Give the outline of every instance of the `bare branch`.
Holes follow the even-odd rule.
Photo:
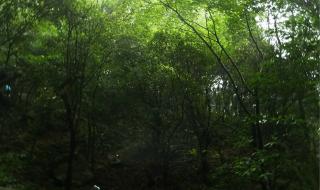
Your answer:
[[[277,20],[277,16],[274,16],[274,21],[275,33],[277,41],[279,48],[279,57],[283,56],[282,55],[282,45],[278,32],[279,32],[278,29]]]
[[[251,29],[247,13],[245,10],[245,15],[246,23],[249,33],[249,35],[256,48],[256,49],[258,52],[262,60],[264,58],[263,54],[259,47],[257,42],[254,37],[252,31],[252,29]],[[268,26],[269,28],[269,23]]]
[[[208,11],[210,18],[211,22],[212,20],[213,28],[214,30],[212,34],[213,34],[215,38],[217,43],[220,47],[221,49],[227,57],[235,69],[247,91],[251,94],[253,94],[251,90],[247,84],[243,76],[238,67],[234,61],[228,53],[222,44],[216,30],[216,27],[215,22],[212,15],[210,11]]]
[[[227,75],[230,81],[234,91],[241,106],[247,115],[251,115],[250,113],[244,104],[242,97],[240,94],[238,87],[235,82],[230,72],[227,68],[222,62],[222,61],[219,56],[215,51],[208,41],[207,42],[204,38],[196,28],[191,24],[174,8],[171,5],[160,0],[160,1],[163,5],[164,6],[169,9],[176,13],[176,14],[181,21],[191,29],[206,46],[212,54],[216,59],[219,64]]]

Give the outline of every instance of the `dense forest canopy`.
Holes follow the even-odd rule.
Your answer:
[[[314,190],[319,189],[319,160],[320,30],[320,0],[62,0],[0,0],[0,189],[33,190],[73,190],[77,189],[128,190]]]

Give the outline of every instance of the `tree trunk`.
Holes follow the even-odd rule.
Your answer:
[[[69,137],[69,148],[68,159],[66,175],[65,184],[65,190],[71,190],[72,188],[73,170],[73,164],[75,155],[76,143],[76,138],[74,122],[74,118],[72,114],[71,109],[68,107],[66,107],[67,113],[67,118]]]

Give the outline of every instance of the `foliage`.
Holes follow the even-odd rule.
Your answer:
[[[144,189],[149,190],[212,189],[313,190],[319,187],[318,145],[319,133],[319,68],[320,54],[319,6],[316,1],[260,1],[156,0],[117,1],[113,0],[23,0],[1,0],[0,6],[0,186],[19,189],[89,189],[96,185],[103,189]]]

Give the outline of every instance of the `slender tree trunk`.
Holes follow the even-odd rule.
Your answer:
[[[262,148],[263,150],[263,140],[261,128],[260,123],[260,115],[261,117],[260,110],[260,105],[259,94],[258,87],[256,87],[255,90],[255,111],[256,119],[255,123],[256,133],[256,144],[257,148],[261,150]]]
[[[86,157],[87,161],[90,161],[91,159],[91,152],[92,136],[92,128],[90,119],[88,119],[87,126],[87,142]]]
[[[90,150],[91,148],[90,155],[90,165],[91,171],[94,171],[95,169],[95,156],[96,140],[96,135],[97,131],[96,133],[97,130],[95,125],[93,125],[92,128],[92,133],[91,146]]]
[[[75,124],[74,117],[70,107],[66,103],[66,113],[67,121],[69,136],[69,147],[68,158],[66,175],[65,184],[65,190],[71,190],[72,188],[73,170],[73,164],[75,155],[76,143],[76,139],[75,128],[74,124]]]
[[[260,120],[261,115],[260,104],[259,92],[259,88],[258,85],[255,89],[254,95],[255,101],[255,113],[256,117],[255,126],[255,132],[257,132],[253,135],[256,135],[256,148],[259,150],[263,150],[264,147],[263,136],[261,129]],[[263,190],[270,190],[270,186],[271,186],[269,178],[265,179],[262,179],[261,182],[260,181]],[[263,164],[260,165],[260,166],[263,173],[266,173],[265,168]]]
[[[202,183],[207,186],[209,185],[208,177],[209,169],[208,157],[207,150],[208,152],[207,148],[208,149],[206,145],[203,146],[206,146],[199,150],[201,151],[200,154],[200,175]]]
[[[73,130],[72,130],[70,131],[69,132],[70,137],[69,148],[69,154],[68,161],[67,172],[66,179],[65,190],[71,190],[72,188],[73,170],[73,164],[75,153],[75,144],[76,146],[75,139],[75,134]]]

